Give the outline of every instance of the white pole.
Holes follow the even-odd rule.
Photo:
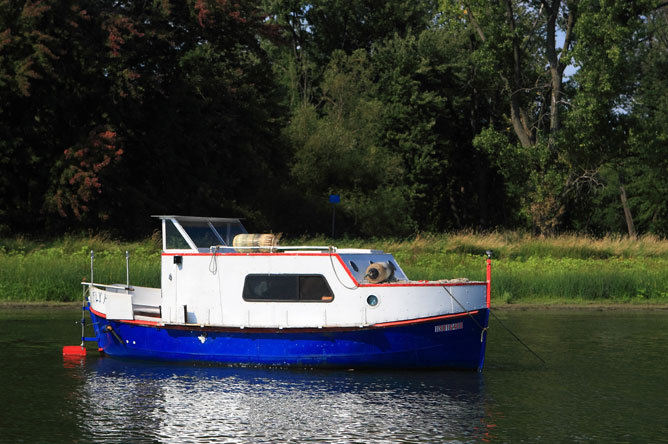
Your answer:
[[[126,285],[128,292],[130,287],[129,282],[129,251],[126,250]]]

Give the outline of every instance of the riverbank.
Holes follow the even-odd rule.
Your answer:
[[[619,306],[631,309],[668,305],[668,241],[649,236],[635,240],[620,236],[596,239],[584,236],[568,235],[547,239],[516,232],[423,234],[409,239],[378,239],[374,240],[311,238],[283,239],[284,245],[336,245],[341,248],[377,248],[393,254],[402,268],[412,280],[432,280],[464,277],[478,281],[485,280],[485,250],[492,250],[494,254],[492,273],[492,306],[501,309],[519,309],[524,306],[539,307],[574,307],[582,309]],[[160,237],[156,235],[141,242],[125,243],[103,236],[85,237],[68,236],[49,242],[32,241],[21,238],[0,240],[0,303],[29,303],[81,301],[81,282],[90,280],[90,250],[95,250],[95,281],[108,283],[126,282],[125,251],[130,251],[130,281],[132,285],[160,287]]]

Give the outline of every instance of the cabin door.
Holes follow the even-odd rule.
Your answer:
[[[173,257],[170,255],[168,263],[163,262],[163,269],[166,273],[163,271],[163,280],[162,284],[163,294],[163,315],[169,322],[174,323],[179,322],[178,309],[183,303],[179,301],[179,276],[182,264],[177,262],[176,260],[172,261]]]

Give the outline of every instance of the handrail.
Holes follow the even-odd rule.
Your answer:
[[[328,246],[235,246],[219,245],[214,247],[219,249],[223,249],[242,250],[242,249],[255,250],[259,249],[266,250],[328,250],[331,248]],[[334,247],[334,251],[336,251],[336,247]]]
[[[97,283],[81,282],[82,285],[87,286],[99,287],[108,288],[119,289],[129,291],[134,291],[134,288],[130,287],[114,285],[109,285]]]

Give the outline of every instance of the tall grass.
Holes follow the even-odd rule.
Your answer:
[[[284,239],[282,245],[336,245],[341,248],[376,248],[393,254],[410,279],[436,279],[464,277],[474,280],[485,280],[485,250],[494,251],[492,278],[492,304],[515,303],[668,303],[668,241],[651,236],[645,236],[635,240],[622,236],[595,238],[573,234],[550,238],[542,238],[516,232],[498,232],[484,233],[461,232],[441,234],[424,234],[408,239],[330,239],[323,237]],[[122,243],[103,235],[88,237],[66,236],[48,243],[18,238],[0,240],[0,301],[72,301],[81,298],[81,280],[90,280],[90,249],[95,250],[95,281],[106,283],[125,283],[125,250],[130,251],[130,281],[132,285],[159,286],[160,262],[160,241],[158,234],[141,242]]]
[[[80,299],[82,290],[81,281],[90,281],[90,251],[95,250],[95,264],[94,271],[95,281],[107,283],[126,283],[125,251],[130,251],[130,282],[134,285],[159,286],[160,277],[159,242],[155,236],[144,241],[122,244],[105,236],[96,236],[88,238],[67,236],[48,243],[27,240],[22,238],[0,240],[0,300],[11,301],[72,301]]]

